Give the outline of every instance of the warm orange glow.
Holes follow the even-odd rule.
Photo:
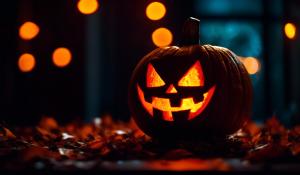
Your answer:
[[[203,94],[204,98],[202,102],[200,102],[201,104],[201,106],[198,102],[199,106],[199,109],[195,111],[191,111],[190,115],[189,116],[188,120],[194,119],[194,118],[202,113],[202,112],[207,106],[211,100],[211,98],[212,98],[216,88],[216,86],[214,86],[210,88],[209,91]]]
[[[35,59],[33,55],[28,53],[26,53],[22,54],[19,58],[18,63],[19,69],[23,72],[28,72],[32,71],[35,66]]]
[[[191,87],[204,86],[204,77],[201,65],[199,61],[197,61],[188,71],[180,80],[178,83],[179,86],[186,86]]]
[[[296,32],[296,26],[292,23],[289,23],[285,24],[284,28],[285,34],[289,39],[291,39],[295,38]]]
[[[92,13],[96,12],[99,7],[99,4],[97,0],[79,0],[78,4],[77,5],[78,8],[80,12],[86,15],[92,14]]]
[[[22,24],[19,30],[19,35],[22,39],[26,40],[30,40],[37,36],[39,32],[40,29],[39,29],[38,25],[34,24],[36,23],[30,22],[24,22],[26,23]]]
[[[146,102],[143,91],[142,90],[138,84],[137,86],[137,90],[139,98],[143,106],[147,111],[150,115],[151,116],[153,116],[153,108],[151,103]]]
[[[194,158],[183,158],[185,159],[175,160],[168,160],[167,164],[164,160],[149,161],[147,164],[147,167],[151,167],[151,170],[169,172],[175,172],[175,174],[181,174],[177,172],[207,172],[211,170],[220,172],[224,172],[228,171],[232,169],[230,165],[221,158],[213,158],[208,160],[204,159]],[[188,173],[181,173],[184,174],[190,174]],[[202,173],[197,173],[200,174]]]
[[[260,64],[258,60],[256,58],[252,57],[246,57],[248,58],[244,58],[242,61],[247,70],[249,74],[256,74],[260,69]]]
[[[200,114],[206,107],[209,103],[214,93],[216,87],[214,86],[207,92],[203,94],[204,98],[202,102],[194,103],[194,101],[192,97],[187,98],[183,98],[179,107],[172,107],[170,101],[168,98],[152,97],[152,102],[150,103],[146,101],[144,97],[144,93],[141,88],[137,84],[137,89],[139,98],[143,106],[152,117],[153,115],[153,108],[157,109],[163,112],[163,119],[167,121],[172,121],[174,120],[172,114],[172,112],[176,112],[181,111],[190,110],[190,113],[188,117],[188,121],[194,118]]]
[[[164,17],[166,13],[166,9],[164,5],[165,4],[163,4],[159,2],[153,2],[149,4],[146,9],[146,14],[149,19],[154,20],[158,20]]]
[[[52,56],[52,60],[54,64],[58,67],[64,67],[68,65],[71,61],[72,56],[70,51],[66,48],[60,47],[62,48],[58,48],[53,52]]]
[[[166,28],[159,28],[155,30],[152,34],[152,40],[155,45],[159,47],[163,47],[167,46],[171,44],[173,39],[172,33]]]
[[[163,116],[162,114],[163,120],[168,121],[174,121],[174,119],[171,111],[162,111]]]
[[[165,83],[156,71],[152,64],[148,64],[147,72],[146,77],[146,86],[149,87],[160,87],[165,85]]]
[[[166,93],[177,93],[177,91],[173,84],[171,84],[166,91]]]

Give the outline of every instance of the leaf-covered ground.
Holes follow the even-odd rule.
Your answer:
[[[44,117],[36,127],[29,128],[19,127],[11,128],[2,124],[0,126],[0,168],[5,170],[30,168],[39,169],[50,169],[59,167],[60,169],[77,168],[82,168],[86,169],[93,168],[104,162],[118,162],[126,160],[131,161],[150,161],[152,162],[166,160],[170,161],[183,159],[190,160],[195,163],[196,159],[203,159],[211,161],[206,166],[217,164],[220,169],[226,167],[221,163],[223,159],[237,159],[251,163],[268,162],[278,163],[282,162],[291,163],[300,161],[300,125],[290,129],[285,128],[275,117],[268,119],[262,127],[252,122],[233,135],[227,138],[212,138],[208,140],[196,141],[179,141],[175,142],[163,141],[152,139],[141,132],[132,121],[127,123],[119,121],[114,121],[108,115],[101,118],[95,118],[92,123],[85,123],[77,121],[61,126],[52,118],[48,117]]]

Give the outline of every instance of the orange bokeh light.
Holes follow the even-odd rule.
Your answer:
[[[159,28],[155,30],[152,34],[152,40],[155,45],[159,47],[163,47],[167,46],[171,44],[173,39],[173,35],[172,35],[171,31],[166,28]]]
[[[32,71],[35,66],[35,63],[36,65],[35,59],[33,55],[28,53],[26,53],[22,54],[19,58],[18,62],[18,66],[20,70],[20,71],[24,72],[28,72]]]
[[[24,23],[23,23],[19,29],[19,35],[22,39],[26,40],[30,40],[37,36],[39,32],[40,28],[39,30],[38,24],[37,26],[35,23],[29,21]]]
[[[71,61],[72,57],[72,55],[69,49],[62,47],[56,49],[55,50],[52,55],[52,60],[54,64],[58,67],[64,67],[68,65]]]
[[[158,20],[164,17],[166,13],[166,9],[164,5],[165,4],[163,4],[159,2],[153,2],[149,4],[146,9],[146,15],[149,19],[154,20]]]
[[[295,38],[296,34],[296,26],[292,23],[289,23],[285,24],[284,28],[285,34],[289,39],[291,39]]]
[[[78,10],[83,14],[87,15],[95,13],[98,9],[99,8],[99,4],[97,0],[79,0],[79,1],[77,5]]]
[[[252,75],[252,74],[256,74],[260,69],[260,64],[258,60],[256,58],[252,57],[246,57],[248,58],[244,58],[242,61],[248,72],[248,73]]]

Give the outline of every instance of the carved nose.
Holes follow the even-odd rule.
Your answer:
[[[171,84],[166,91],[166,93],[177,93],[177,91],[173,84]]]

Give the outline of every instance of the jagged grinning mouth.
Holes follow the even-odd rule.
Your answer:
[[[166,98],[156,97],[152,97],[152,102],[150,103],[145,100],[144,93],[138,84],[137,83],[137,88],[139,99],[143,106],[152,117],[153,117],[153,109],[157,109],[161,111],[162,111],[163,115],[162,115],[164,120],[169,121],[174,121],[173,117],[172,112],[176,112],[190,110],[188,118],[188,120],[190,120],[194,118],[200,114],[206,107],[209,103],[214,93],[216,86],[211,87],[207,92],[202,95],[204,96],[203,101],[194,104],[194,101],[192,97],[185,98],[181,99],[181,105],[178,107],[172,107],[170,101],[170,99]]]

